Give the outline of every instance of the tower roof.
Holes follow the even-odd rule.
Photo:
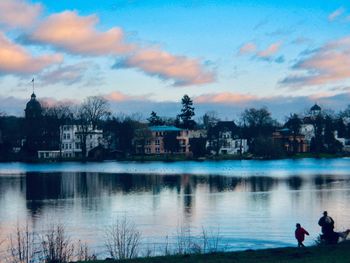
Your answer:
[[[40,102],[36,100],[36,96],[34,92],[33,92],[31,96],[31,99],[27,102],[25,112],[27,117],[33,116],[37,116],[41,115],[42,109]]]
[[[312,106],[310,110],[311,111],[321,111],[321,107],[318,105],[316,104]]]

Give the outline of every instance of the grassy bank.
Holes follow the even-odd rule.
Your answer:
[[[327,263],[350,262],[350,242],[344,242],[337,245],[302,248],[283,248],[260,250],[252,250],[239,252],[219,253],[196,255],[168,256],[163,257],[143,258],[130,260],[114,261],[107,261],[110,262],[137,263],[159,263],[163,262],[170,263],[214,263],[218,262],[223,263],[236,262],[253,263],[257,262],[262,263],[272,262],[289,263]],[[89,261],[95,263],[99,263],[108,262],[100,260],[101,261]]]

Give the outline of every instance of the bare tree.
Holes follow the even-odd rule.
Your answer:
[[[77,108],[75,116],[78,123],[78,135],[80,136],[80,140],[82,152],[82,157],[86,159],[87,151],[87,136],[93,132],[96,128],[99,122],[104,118],[109,117],[110,113],[108,101],[102,97],[97,96],[93,96],[87,98],[81,105],[81,106]]]
[[[117,221],[106,229],[105,234],[105,245],[108,252],[113,259],[129,259],[133,258],[137,256],[139,252],[141,234],[136,228],[135,223],[128,221],[126,217],[123,217],[123,219]]]
[[[76,260],[79,261],[84,261],[96,260],[96,256],[93,254],[91,254],[88,246],[87,243],[84,243],[80,240],[79,240],[77,245],[76,254]]]
[[[41,235],[41,252],[46,263],[52,262],[63,263],[69,262],[73,259],[74,253],[74,245],[71,241],[69,237],[66,236],[64,226],[60,224],[56,225],[51,225],[47,232]]]
[[[100,96],[93,96],[86,98],[86,99],[81,106],[81,110],[83,114],[87,120],[92,126],[92,130],[96,128],[100,120],[104,118],[109,116],[111,114],[108,102],[106,99]]]
[[[34,233],[30,232],[28,225],[28,224],[23,228],[21,228],[18,224],[16,230],[16,231],[14,235],[11,234],[9,238],[10,243],[9,246],[9,262],[16,263],[28,263],[33,262],[35,255],[35,250],[34,246],[35,242],[35,238]]]

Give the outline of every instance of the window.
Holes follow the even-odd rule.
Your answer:
[[[156,153],[160,153],[160,148],[158,147],[156,147]]]
[[[79,143],[75,143],[75,148],[77,149],[81,148],[80,147]]]
[[[70,139],[70,134],[68,132],[67,137],[67,139]]]
[[[158,145],[160,145],[160,140],[156,139],[158,140],[155,140],[155,144]]]
[[[72,147],[72,144],[69,144],[69,149],[73,148]]]
[[[151,151],[151,149],[150,148],[146,148],[146,153],[150,153]]]
[[[63,138],[65,141],[66,137],[66,133],[63,134]]]
[[[151,141],[150,140],[146,140],[146,145],[150,145],[151,143]]]

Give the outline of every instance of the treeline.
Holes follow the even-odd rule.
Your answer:
[[[86,138],[92,129],[102,129],[107,146],[109,152],[116,152],[125,157],[135,152],[133,140],[138,130],[151,126],[162,125],[169,125],[191,130],[196,129],[206,130],[208,139],[218,137],[220,131],[214,127],[221,121],[215,111],[207,112],[204,116],[196,117],[194,104],[189,96],[184,95],[181,101],[182,109],[176,117],[160,117],[156,111],[152,111],[146,121],[138,114],[127,116],[121,114],[117,115],[112,113],[107,100],[101,97],[88,97],[79,105],[68,105],[64,104],[50,105],[41,105],[39,117],[35,119],[0,114],[0,160],[4,161],[11,160],[29,160],[37,158],[37,150],[57,150],[61,148],[60,141],[60,126],[67,124],[78,124],[82,130],[82,144],[83,156],[86,149]],[[342,151],[342,145],[335,137],[335,133],[341,138],[350,138],[350,105],[344,110],[336,113],[328,111],[322,111],[312,118],[307,118],[308,114],[301,115],[292,114],[282,123],[273,118],[271,112],[266,108],[250,108],[243,111],[238,119],[234,120],[235,132],[241,139],[247,139],[250,153],[256,156],[269,157],[278,157],[287,154],[285,150],[281,144],[273,140],[272,133],[279,129],[288,128],[293,136],[299,136],[302,125],[306,123],[312,126],[315,134],[310,143],[310,152],[315,153],[337,153]],[[193,151],[198,153],[197,156],[208,154],[207,149],[203,148],[203,142],[197,146],[193,145]]]

